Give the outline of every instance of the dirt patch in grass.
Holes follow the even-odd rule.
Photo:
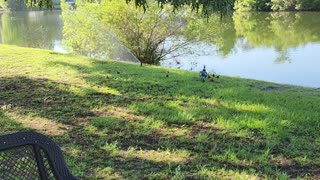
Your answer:
[[[9,110],[12,112],[7,112],[8,117],[15,120],[15,122],[20,123],[25,127],[32,129],[44,134],[51,136],[61,136],[68,130],[72,128],[72,126],[63,124],[58,122],[56,122],[46,118],[42,118],[34,117],[34,118],[20,114],[18,114],[13,111],[20,111],[16,108],[12,110]]]

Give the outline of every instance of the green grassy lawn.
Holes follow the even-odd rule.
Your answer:
[[[65,55],[43,50],[31,49],[5,45],[0,45],[0,103],[13,104],[6,110],[0,110],[0,134],[4,134],[27,130],[33,130],[48,135],[60,145],[73,174],[83,179],[260,179],[282,179],[299,178],[320,179],[320,90],[223,76],[213,81],[200,82],[197,72],[186,71],[153,66],[140,67],[136,64],[102,60],[70,55]],[[169,77],[165,76],[169,71]]]

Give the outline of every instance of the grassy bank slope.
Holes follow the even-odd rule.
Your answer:
[[[62,148],[72,172],[77,176],[90,179],[101,178],[137,179],[148,178],[163,179],[174,178],[178,179],[239,178],[248,179],[273,178],[319,178],[320,170],[320,90],[292,86],[288,86],[237,78],[224,77],[203,83],[197,78],[199,73],[151,66],[141,67],[135,64],[123,63],[55,53],[48,51],[0,45],[0,103],[12,104],[11,108],[0,112],[0,134],[32,129],[52,137]]]

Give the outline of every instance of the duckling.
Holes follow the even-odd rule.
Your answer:
[[[2,106],[1,105],[1,109],[4,111],[9,110],[12,108],[12,104],[6,104]]]
[[[166,76],[167,77],[169,77],[169,71],[167,71]]]
[[[7,106],[6,105],[2,105],[1,108],[4,112],[5,111],[7,110]]]

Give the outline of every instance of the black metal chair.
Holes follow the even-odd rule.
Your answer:
[[[47,137],[41,134],[33,132],[21,132],[13,134],[0,136],[0,180],[28,180],[32,179],[51,180],[51,179],[58,180],[73,180],[77,179],[72,175],[67,166],[64,160],[61,150],[57,144]]]

